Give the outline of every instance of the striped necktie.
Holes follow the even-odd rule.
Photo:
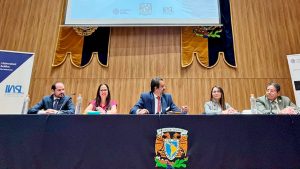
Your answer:
[[[53,109],[58,110],[58,107],[59,99],[56,99],[54,100]]]

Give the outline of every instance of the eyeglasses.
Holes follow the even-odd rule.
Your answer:
[[[269,89],[268,91],[268,88],[266,92],[272,93],[276,93],[278,91],[274,90]]]
[[[102,92],[107,91],[109,90],[105,89],[101,89],[100,91]]]

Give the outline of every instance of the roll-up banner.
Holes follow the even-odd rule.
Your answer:
[[[28,94],[31,76],[33,63],[34,59],[34,54],[32,53],[19,52],[15,51],[10,51],[0,50],[0,114],[21,114],[24,107],[24,100]]]

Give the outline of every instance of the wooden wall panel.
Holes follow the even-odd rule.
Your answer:
[[[286,56],[287,54],[300,53],[300,34],[298,30],[300,26],[300,0],[285,0],[231,0],[232,20],[234,36],[236,57],[238,68],[234,69],[227,66],[221,56],[217,66],[212,69],[203,68],[195,59],[192,65],[186,68],[180,68],[181,27],[121,27],[111,28],[109,67],[105,68],[99,65],[95,57],[90,65],[82,69],[71,66],[69,58],[61,67],[52,68],[51,63],[54,55],[59,26],[62,22],[66,0],[12,0],[8,1],[0,1],[1,10],[0,15],[0,49],[26,51],[36,53],[30,88],[31,105],[35,104],[43,96],[51,93],[50,88],[51,84],[56,81],[64,81],[67,93],[75,100],[78,94],[82,94],[84,107],[93,98],[100,83],[108,83],[112,93],[112,98],[117,100],[119,112],[128,113],[130,108],[135,104],[142,92],[150,90],[150,81],[152,77],[160,76],[165,79],[168,92],[172,93],[174,101],[179,105],[189,105],[192,114],[197,114],[203,112],[203,105],[205,101],[209,100],[211,87],[218,84],[224,88],[226,99],[234,108],[241,110],[249,108],[249,94],[263,95],[265,91],[265,84],[270,80],[278,82],[282,85],[282,93],[294,99]]]

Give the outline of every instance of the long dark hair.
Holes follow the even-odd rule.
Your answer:
[[[110,103],[111,99],[110,92],[109,88],[107,84],[100,84],[97,91],[96,97],[95,101],[96,99],[96,107],[100,106],[101,102],[100,89],[102,85],[105,85],[107,87],[108,93],[107,97],[106,98],[105,104],[106,108],[109,108],[110,107]]]
[[[214,86],[213,88],[212,86],[211,92],[211,96],[210,100],[213,101],[213,97],[212,93],[214,88],[215,88],[219,89],[221,94],[221,99],[220,97],[219,103],[222,109],[222,110],[226,110],[225,99],[224,93],[223,89],[219,86]]]

